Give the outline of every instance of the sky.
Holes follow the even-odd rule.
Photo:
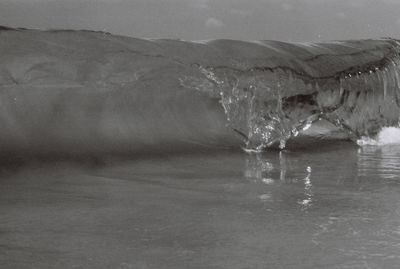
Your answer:
[[[0,0],[0,25],[16,27],[47,29],[84,29],[106,31],[114,34],[130,36],[141,38],[169,38],[189,40],[201,40],[223,38],[245,40],[317,41],[388,37],[400,38],[400,0]]]

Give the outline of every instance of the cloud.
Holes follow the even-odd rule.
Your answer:
[[[336,15],[336,17],[342,18],[346,17],[346,14],[343,12],[338,12],[334,15]]]
[[[213,17],[209,17],[211,18],[208,18],[205,24],[208,27],[218,28],[224,26],[224,23],[220,20],[217,19]]]
[[[5,2],[18,3],[20,4],[25,3],[36,3],[40,4],[53,3],[70,2],[73,3],[79,2],[75,0],[0,0],[1,1]],[[96,3],[108,3],[112,4],[124,2],[127,0],[80,0],[80,2],[87,2],[95,4]]]
[[[396,4],[396,5],[400,4],[400,1],[396,0],[382,0],[382,2],[389,4]]]
[[[251,11],[247,10],[235,9],[231,9],[230,12],[231,14],[239,16],[244,17],[250,16],[252,13]]]
[[[193,5],[195,8],[204,9],[208,9],[209,7],[209,2],[211,1],[207,0],[195,0],[195,3],[194,1]]]
[[[282,3],[281,5],[282,9],[286,10],[287,11],[295,9],[293,8],[295,7],[291,4],[287,3]]]
[[[352,7],[353,8],[360,8],[364,6],[366,6],[364,5],[368,2],[365,0],[351,0],[353,1],[349,1],[347,2],[348,6]]]

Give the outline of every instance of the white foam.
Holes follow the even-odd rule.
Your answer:
[[[361,146],[366,145],[378,145],[378,146],[382,145],[399,144],[400,146],[400,127],[384,127],[378,134],[375,138],[365,137],[360,138],[362,139],[357,140],[357,144]]]

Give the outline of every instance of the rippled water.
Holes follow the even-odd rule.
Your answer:
[[[256,154],[248,154],[241,152],[209,153],[169,156],[111,163],[90,168],[61,163],[27,167],[17,172],[5,172],[1,178],[0,203],[0,268],[222,268],[400,268],[400,146],[367,146],[359,148],[353,145],[331,143],[297,150]]]

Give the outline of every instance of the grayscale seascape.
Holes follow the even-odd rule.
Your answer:
[[[94,27],[30,27],[4,15],[0,34],[0,268],[37,269],[57,268],[176,269],[318,269],[363,269],[400,269],[400,40],[396,38],[349,34],[355,38],[304,41],[294,32],[288,32],[300,41],[280,41],[230,37],[223,34],[224,23],[212,16],[206,20],[205,27],[222,30],[210,39],[194,41],[174,38],[156,38],[132,37],[122,31],[114,33]],[[19,6],[5,0],[0,7],[10,12],[31,7],[34,15],[38,10],[21,0]],[[133,7],[124,0],[100,0],[98,7]],[[197,1],[190,7],[200,12],[218,6],[217,1]],[[303,4],[278,4],[286,12],[310,6],[311,0],[298,0]],[[400,7],[400,3],[385,0],[379,10],[389,11],[389,7]],[[247,16],[243,9],[232,9],[230,15]],[[59,13],[55,0],[47,6],[55,14]],[[137,6],[142,8],[161,5],[151,1]],[[360,8],[365,2],[356,0],[356,8]],[[277,1],[269,0],[268,5],[276,7]],[[16,26],[4,23],[8,17]]]
[[[291,151],[248,154],[241,152],[220,152],[146,158],[138,160],[116,162],[106,166],[94,167],[61,163],[31,166],[15,173],[3,175],[1,180],[0,211],[1,215],[0,258],[1,268],[225,268],[396,268],[400,263],[400,184],[400,147],[369,147],[361,149],[345,142],[307,151]]]

